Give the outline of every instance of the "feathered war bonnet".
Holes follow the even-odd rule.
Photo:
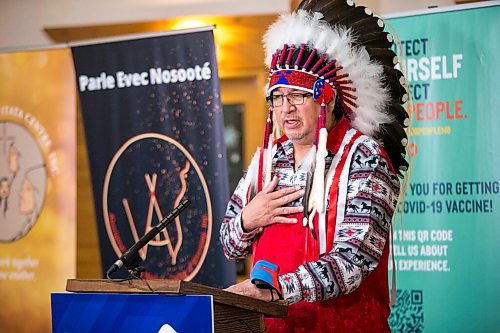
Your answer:
[[[352,127],[380,142],[386,151],[396,172],[400,174],[408,168],[408,163],[405,159],[407,138],[404,128],[409,125],[408,114],[401,105],[409,98],[403,85],[405,81],[403,74],[393,67],[398,63],[396,55],[391,49],[393,42],[392,36],[384,31],[384,22],[367,8],[362,6],[357,6],[350,0],[304,0],[294,13],[282,15],[267,31],[263,39],[266,51],[266,64],[269,69],[269,83],[266,93],[269,98],[273,90],[282,87],[296,88],[311,92],[318,103],[323,105],[319,120],[316,147],[318,153],[325,149],[326,139],[321,142],[321,132],[324,127],[324,106],[328,99],[328,91],[335,90],[337,94],[337,104],[349,121]],[[264,178],[264,184],[270,181],[271,158],[270,153],[273,141],[273,133],[272,108],[270,108],[259,164],[259,180]],[[317,156],[315,173],[318,178],[323,178],[324,170],[318,170],[318,160],[324,159],[324,154]],[[323,188],[319,200],[324,196],[324,184],[319,185]],[[259,181],[258,191],[264,185]]]

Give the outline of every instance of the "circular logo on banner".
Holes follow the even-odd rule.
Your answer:
[[[187,149],[177,141],[165,135],[156,133],[145,133],[129,139],[116,153],[111,161],[106,174],[103,190],[103,217],[108,236],[115,253],[118,257],[157,224],[186,197],[192,204],[138,252],[143,260],[141,266],[146,268],[146,278],[166,278],[189,280],[193,279],[199,271],[206,257],[210,243],[212,228],[212,215],[211,202],[207,184],[200,168]]]
[[[46,194],[47,172],[42,151],[33,135],[24,127],[14,122],[0,121],[0,242],[13,242],[27,235],[35,224],[42,209]]]

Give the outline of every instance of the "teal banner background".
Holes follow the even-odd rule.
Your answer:
[[[500,117],[499,113],[500,97],[499,81],[500,71],[500,6],[494,6],[393,18],[388,20],[401,42],[399,46],[400,62],[405,64],[407,80],[410,84],[412,99],[407,105],[413,123],[408,130],[410,142],[408,149],[412,158],[409,185],[406,190],[406,201],[402,207],[403,217],[395,222],[393,251],[397,273],[397,299],[389,321],[393,332],[499,332],[500,268],[500,194],[498,170],[500,166]]]

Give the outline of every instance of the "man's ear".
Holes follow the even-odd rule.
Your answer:
[[[337,101],[337,91],[335,90],[333,90],[333,94],[332,98],[328,104],[327,107],[328,112],[333,112],[335,105]]]

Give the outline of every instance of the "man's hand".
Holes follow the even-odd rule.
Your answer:
[[[298,213],[303,212],[303,206],[291,207],[286,207],[287,204],[296,200],[304,195],[304,190],[299,187],[292,187],[274,191],[278,183],[278,177],[274,176],[271,182],[266,186],[242,209],[242,227],[247,231],[277,223],[296,223],[298,219],[292,218],[287,218],[282,215]]]
[[[250,280],[248,279],[242,282],[231,286],[223,290],[225,290],[237,294],[250,297],[261,300],[268,301],[273,301],[278,299],[277,292],[271,289],[261,289],[252,284]]]

